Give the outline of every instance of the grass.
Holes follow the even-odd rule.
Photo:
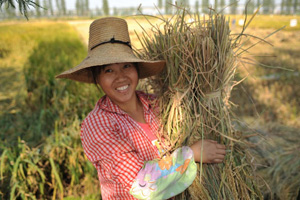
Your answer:
[[[235,112],[239,116],[239,120],[247,122],[247,127],[241,131],[245,132],[249,131],[249,141],[255,145],[251,149],[257,173],[266,181],[267,186],[260,188],[264,195],[265,199],[299,199],[299,172],[300,164],[297,159],[299,156],[299,141],[298,137],[300,124],[299,123],[300,116],[299,87],[299,66],[300,60],[297,55],[300,50],[299,36],[298,32],[282,31],[267,40],[275,46],[265,45],[259,45],[249,53],[258,61],[255,65],[245,65],[238,70],[239,76],[248,76],[248,78],[235,88],[230,99],[239,106],[233,108]],[[271,30],[255,30],[257,34],[265,34]],[[268,66],[274,67],[264,67],[259,65],[258,62]],[[249,41],[250,46],[254,41]]]
[[[298,16],[294,16],[288,15],[290,16],[282,15],[257,15],[250,25],[249,28],[264,29],[279,29],[285,26],[285,29],[283,30],[290,31],[299,31],[300,29],[300,17]],[[290,20],[292,19],[296,19],[298,22],[296,26],[292,27],[290,25]]]
[[[93,85],[85,85],[68,81],[56,80],[54,76],[63,71],[78,64],[86,55],[86,46],[81,42],[78,34],[73,28],[63,23],[56,23],[49,22],[45,23],[20,24],[12,25],[0,25],[0,32],[2,36],[0,49],[4,49],[1,59],[0,68],[4,70],[5,74],[1,74],[5,79],[0,92],[2,101],[0,117],[1,138],[0,149],[1,153],[0,168],[1,181],[0,185],[2,198],[7,199],[62,199],[68,196],[79,198],[100,198],[100,194],[96,172],[91,163],[87,161],[81,146],[79,133],[80,121],[93,107],[100,94]]]
[[[264,123],[257,121],[256,124],[252,124],[250,129],[244,125],[240,126],[241,130],[250,136],[249,140],[253,146],[251,149],[251,154],[253,157],[253,161],[257,169],[256,170],[258,174],[262,177],[267,184],[261,183],[261,190],[264,194],[265,199],[273,199],[277,200],[282,199],[289,199],[293,200],[299,199],[299,194],[300,190],[299,185],[299,174],[298,172],[300,168],[299,157],[299,129],[282,125],[274,122]]]
[[[266,40],[273,45],[259,44],[248,52],[248,56],[255,60],[254,64],[245,64],[238,69],[237,82],[243,77],[247,77],[244,81],[233,90],[231,99],[238,107],[233,106],[233,110],[238,116],[239,121],[247,122],[247,128],[242,130],[244,132],[249,132],[249,141],[255,145],[251,148],[253,159],[257,168],[256,171],[266,181],[267,186],[261,188],[265,199],[299,199],[299,173],[294,172],[299,170],[300,164],[297,160],[299,156],[298,151],[299,147],[298,143],[300,111],[299,92],[299,66],[300,60],[297,56],[300,50],[299,30],[284,29]],[[249,30],[249,34],[265,36],[275,29],[259,29],[255,28]],[[283,25],[281,20],[285,19],[285,24],[291,16],[274,16],[274,20],[278,20],[277,24]],[[256,42],[254,39],[249,39],[246,46],[250,46]]]
[[[287,126],[299,127],[300,106],[299,97],[299,92],[300,88],[298,86],[300,60],[297,55],[300,53],[300,38],[298,32],[281,31],[267,40],[274,46],[262,44],[258,45],[248,52],[248,56],[255,60],[254,64],[246,64],[238,69],[239,77],[248,77],[245,81],[234,90],[231,98],[234,103],[241,105],[233,110],[241,116],[251,116],[256,120],[259,118],[267,123],[269,122],[276,121]],[[249,34],[264,35],[271,33],[271,30],[256,30],[250,29]],[[251,45],[257,42],[253,39],[249,39],[247,45]],[[264,66],[259,66],[261,62]],[[244,98],[237,98],[242,96]]]

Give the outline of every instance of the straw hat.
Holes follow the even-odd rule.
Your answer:
[[[116,63],[122,63],[127,62],[138,63],[139,73],[139,78],[144,78],[152,76],[157,74],[162,71],[165,65],[165,61],[148,61],[140,59],[135,56],[131,47],[130,39],[129,35],[128,28],[126,21],[122,19],[113,17],[108,17],[95,20],[90,26],[89,39],[88,50],[88,54],[86,58],[77,66],[66,71],[56,76],[56,78],[65,78],[77,81],[89,83],[93,83],[93,77],[91,72],[92,71],[88,69],[89,67],[98,66]]]

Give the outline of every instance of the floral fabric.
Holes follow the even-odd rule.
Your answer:
[[[171,156],[166,156],[159,160],[155,160],[146,162],[143,167],[138,174],[131,188],[130,192],[135,198],[140,199],[167,199],[176,195],[182,192],[191,185],[194,180],[196,176],[197,166],[193,158],[193,154],[192,150],[188,147],[183,147],[174,151]]]

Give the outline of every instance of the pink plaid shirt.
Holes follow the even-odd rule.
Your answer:
[[[103,96],[97,103],[95,107],[84,120],[81,127],[81,139],[85,154],[97,169],[99,181],[100,181],[102,198],[105,199],[135,199],[129,192],[130,189],[138,173],[144,164],[144,161],[147,161],[159,158],[158,149],[151,143],[143,129],[139,126],[137,122],[131,118],[128,114],[123,111],[106,96]],[[137,91],[138,98],[139,98],[143,105],[144,113],[144,118],[149,125],[153,133],[157,133],[159,128],[159,122],[154,113],[151,104],[148,102],[155,99],[152,95],[148,95],[142,92]]]

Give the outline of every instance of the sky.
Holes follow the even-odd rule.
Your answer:
[[[141,3],[142,5],[142,7],[154,7],[154,3],[156,6],[158,2],[158,0],[108,0],[109,6],[109,7],[113,8],[114,7],[118,8],[131,7],[135,7],[137,8]],[[89,0],[89,4],[90,9],[93,9],[97,7],[100,8],[102,8],[102,0]],[[67,8],[72,10],[75,9],[75,4],[76,0],[66,0],[67,4]],[[196,0],[189,0],[190,4],[193,5],[194,5]],[[164,3],[164,0],[163,1]]]
[[[142,9],[145,14],[147,9],[143,9],[149,7],[154,7],[154,3],[156,5],[158,4],[158,0],[108,0],[108,4],[111,9],[115,7],[118,8],[126,8],[133,7],[138,8],[140,4],[142,5]],[[89,0],[89,6],[92,11],[98,7],[98,8],[102,9],[102,1],[104,0]],[[76,0],[66,0],[68,10],[75,10],[75,4]],[[244,5],[246,0],[237,0],[241,11],[244,9]],[[195,4],[196,0],[189,0],[189,3],[192,8]],[[230,0],[225,0],[225,4],[228,5]],[[209,0],[210,4],[213,4],[215,0]],[[279,0],[275,0],[276,3],[277,1],[277,8],[279,5]],[[257,0],[253,0],[251,1],[257,2]],[[164,4],[165,1],[166,0],[162,0]],[[177,0],[171,0],[174,2]],[[203,0],[197,0],[200,2]],[[54,3],[55,5],[55,0]]]

